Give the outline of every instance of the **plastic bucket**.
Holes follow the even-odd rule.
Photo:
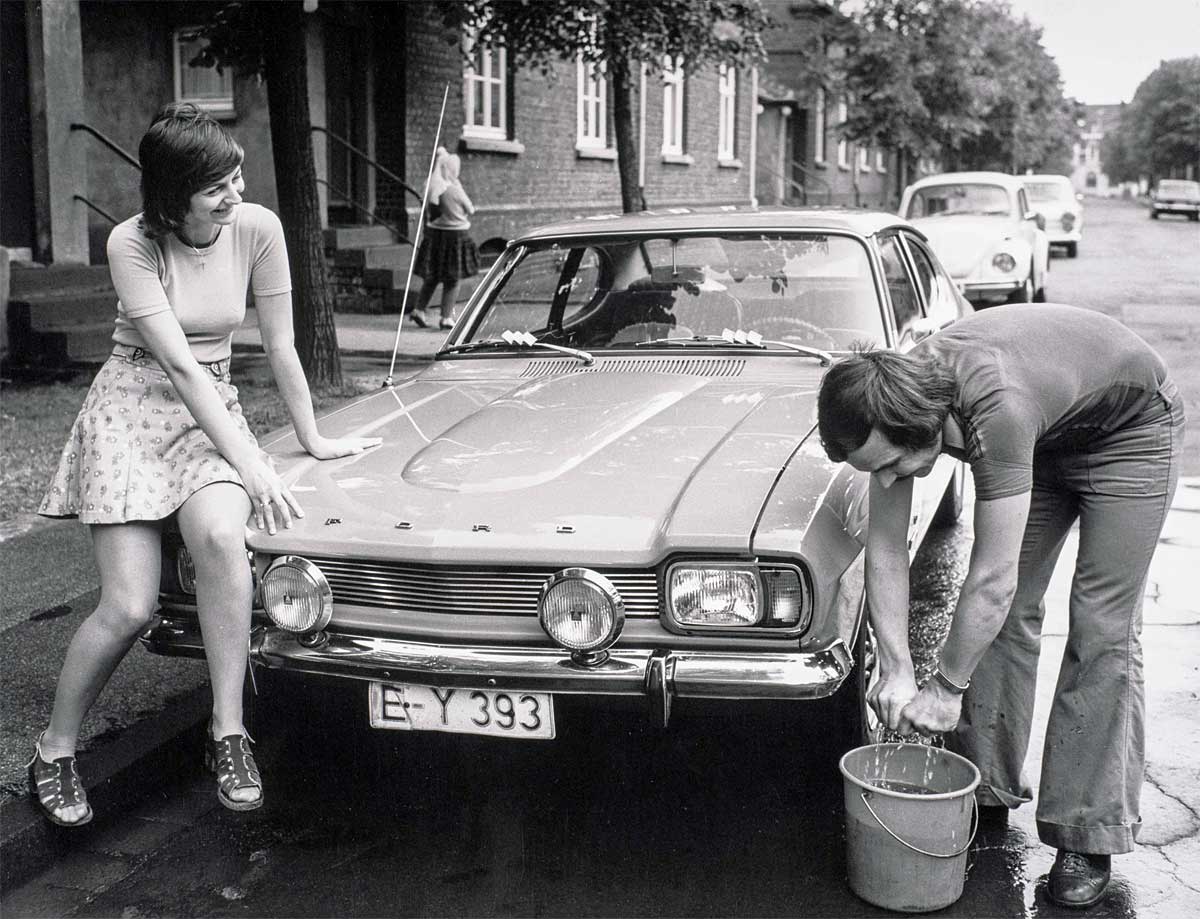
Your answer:
[[[946,750],[916,744],[890,743],[862,746],[845,754],[839,763],[844,780],[848,880],[853,893],[869,903],[899,912],[926,912],[944,908],[960,898],[965,878],[967,853],[977,829],[974,792],[981,778],[971,761]]]

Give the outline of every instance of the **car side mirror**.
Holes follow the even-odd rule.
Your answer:
[[[1025,219],[1032,219],[1040,230],[1045,230],[1046,226],[1046,221],[1044,215],[1040,213],[1030,213]]]
[[[930,317],[919,317],[911,322],[903,331],[900,337],[900,346],[915,345],[928,338],[941,328],[942,324]]]

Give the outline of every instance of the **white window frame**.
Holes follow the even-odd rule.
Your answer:
[[[188,67],[188,60],[195,55],[183,51],[183,35],[196,32],[197,26],[175,28],[172,39],[173,61],[174,99],[179,102],[190,102],[215,117],[232,117],[236,114],[233,96],[233,68],[225,67],[219,74],[215,68],[211,71],[221,82],[222,91],[221,95],[197,96],[184,95],[184,72]],[[190,46],[194,42],[187,42]]]
[[[508,77],[506,49],[482,49],[475,55],[473,39],[467,35],[464,39],[465,50],[481,66],[463,65],[463,80],[464,121],[461,134],[465,137],[508,139]],[[485,123],[475,122],[475,101],[481,95]]]
[[[837,143],[837,164],[839,168],[846,169],[850,169],[849,150],[849,142],[842,136]],[[848,119],[848,104],[845,98],[843,97],[838,99],[837,108],[837,114],[839,130],[841,125],[845,123]]]
[[[585,62],[581,56],[577,61],[577,150],[602,150],[608,148],[608,111],[606,67],[602,64]]]
[[[681,58],[676,58],[673,62],[670,57],[665,57],[663,65],[663,126],[662,155],[667,156],[685,156],[684,130],[685,126],[684,112],[685,104],[686,83]]]
[[[719,161],[731,161],[736,159],[737,103],[737,70],[722,63],[718,69],[718,132],[717,155]]]
[[[875,170],[880,173],[887,173],[886,154],[884,148],[877,148],[875,152]]]
[[[871,172],[870,155],[870,148],[864,145],[858,147],[858,164],[860,172]]]
[[[826,96],[823,88],[817,88],[816,93],[814,112],[814,162],[824,164],[827,158],[826,115]]]

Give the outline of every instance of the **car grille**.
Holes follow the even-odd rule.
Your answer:
[[[336,603],[433,613],[535,616],[542,584],[559,569],[459,568],[305,556],[322,570],[328,580]],[[634,570],[608,570],[597,568],[597,572],[608,578],[622,595],[627,617],[657,617],[659,609],[656,575],[654,571]]]
[[[531,362],[520,376],[525,377],[537,377],[570,373],[660,373],[712,377],[736,377],[741,375],[745,366],[745,359],[699,358],[603,359],[588,367],[575,359],[544,359]]]

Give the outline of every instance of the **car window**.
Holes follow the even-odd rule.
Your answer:
[[[1069,184],[1054,182],[1025,182],[1025,189],[1029,200],[1035,204],[1040,203],[1050,203],[1074,200],[1074,192]]]
[[[913,219],[935,216],[975,215],[994,216],[1012,216],[1009,194],[1005,188],[997,185],[969,183],[948,183],[922,187],[914,192],[904,216]]]
[[[589,349],[635,347],[639,342],[722,334],[727,329],[759,333],[764,339],[833,350],[847,350],[860,341],[882,344],[885,340],[882,312],[866,243],[856,237],[817,233],[711,234],[605,238],[533,243],[506,251],[482,312],[464,342],[500,337],[505,331],[529,332],[549,343]]]
[[[922,241],[913,234],[905,233],[904,238],[909,250],[918,275],[918,282],[925,297],[927,316],[936,321],[939,326],[958,318],[960,307],[954,284],[951,278]]]
[[[919,298],[911,276],[905,266],[898,237],[894,235],[887,235],[880,239],[880,253],[898,336],[902,334],[911,324],[922,315]]]
[[[1200,198],[1200,183],[1180,180],[1161,180],[1158,184],[1156,193],[1160,195],[1168,195],[1196,199]]]

